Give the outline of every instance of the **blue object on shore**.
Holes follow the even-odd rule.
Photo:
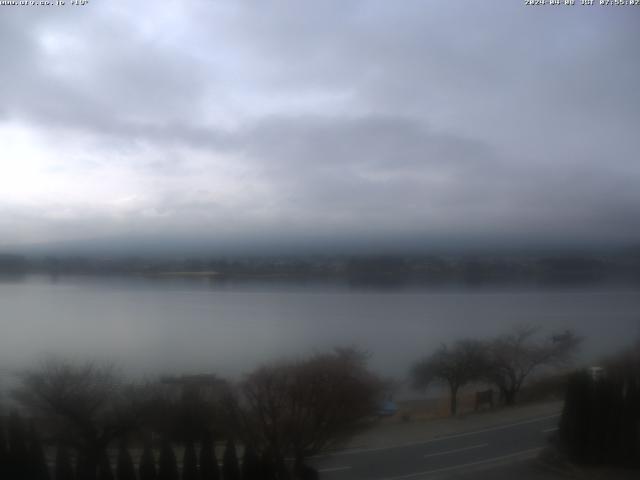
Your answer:
[[[380,404],[378,411],[378,415],[383,416],[393,416],[398,412],[398,408],[395,402],[391,400],[386,400]]]

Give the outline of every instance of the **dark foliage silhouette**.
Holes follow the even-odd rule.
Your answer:
[[[568,456],[570,460],[581,464],[640,466],[640,344],[635,349],[608,363],[603,378],[597,378],[587,372],[578,372],[570,376],[560,425],[559,436],[560,447]]]
[[[294,467],[294,476],[295,480],[319,480],[319,474],[317,470],[310,466],[306,464],[301,460],[296,460]]]
[[[157,472],[155,459],[152,448],[151,442],[148,440],[145,442],[143,452],[141,456],[139,467],[139,476],[140,480],[157,480]]]
[[[8,478],[9,473],[8,468],[9,458],[9,454],[6,442],[5,435],[5,430],[4,425],[2,422],[3,419],[0,416],[0,478]]]
[[[274,455],[266,449],[261,456],[260,460],[260,464],[262,479],[269,480],[277,480],[278,476],[277,474],[278,470],[274,462]]]
[[[98,453],[94,451],[89,452],[84,446],[78,450],[77,454],[76,471],[78,479],[89,480],[95,480],[97,477],[97,472],[99,461]]]
[[[116,480],[136,480],[135,467],[131,456],[124,442],[121,442],[119,446],[118,453],[116,471]]]
[[[56,454],[54,476],[55,480],[74,480],[74,472],[69,453],[66,447],[62,445],[58,445]]]
[[[182,480],[198,480],[199,476],[198,468],[198,464],[195,447],[192,441],[188,441],[185,447],[183,459],[183,463]]]
[[[228,440],[225,449],[223,459],[223,480],[241,480],[240,472],[236,450],[234,440]]]
[[[97,480],[115,480],[110,460],[106,452],[103,452],[99,461],[97,472]]]
[[[77,365],[58,359],[52,358],[23,375],[22,386],[14,392],[14,396],[36,416],[47,420],[55,434],[78,447],[79,457],[77,464],[78,476],[85,480],[95,480],[99,460],[109,443],[125,433],[133,427],[133,420],[118,407],[122,384],[113,367],[109,366],[99,366],[91,363]]]
[[[262,473],[261,468],[260,459],[255,449],[250,446],[246,446],[245,449],[242,462],[242,480],[262,480]]]
[[[29,447],[30,469],[30,480],[49,480],[50,476],[43,447],[39,436],[36,430],[32,425],[29,432]]]
[[[486,378],[498,387],[503,401],[507,405],[512,405],[516,403],[517,397],[525,381],[535,370],[545,366],[560,366],[565,365],[569,362],[580,343],[581,339],[569,331],[543,340],[536,340],[537,328],[529,326],[516,327],[511,333],[499,337],[488,344],[487,349],[488,356]]]
[[[534,371],[543,367],[558,367],[568,365],[581,341],[573,332],[569,331],[540,340],[536,336],[538,329],[528,326],[519,326],[510,333],[486,342],[474,340],[461,340],[450,346],[443,345],[440,349],[414,365],[411,371],[414,387],[420,389],[425,388],[434,381],[442,382],[450,388],[450,411],[453,416],[458,411],[457,396],[460,389],[468,384],[479,381],[492,383],[498,387],[502,401],[508,406],[516,403],[517,396],[525,382]]]
[[[30,474],[30,457],[28,447],[27,435],[22,417],[17,412],[12,412],[9,418],[8,433],[9,460],[8,464],[9,476],[18,480],[28,479]]]
[[[375,415],[376,408],[384,387],[383,382],[366,368],[366,355],[354,349],[339,349],[331,353],[317,355],[305,360],[279,364],[260,368],[250,374],[240,386],[237,397],[230,403],[232,411],[231,415],[236,421],[236,431],[243,437],[244,443],[253,445],[272,456],[272,462],[278,471],[287,456],[304,458],[338,446],[368,424]]]
[[[159,459],[158,474],[157,476],[158,480],[179,480],[179,475],[176,457],[170,442],[165,439],[162,444]]]
[[[485,347],[481,342],[473,340],[461,340],[450,346],[442,345],[439,350],[414,365],[411,372],[414,387],[422,389],[435,381],[443,382],[448,386],[450,393],[450,415],[457,415],[457,402],[458,392],[460,388],[480,378],[486,370],[486,364]]]
[[[205,432],[202,440],[200,452],[200,472],[202,480],[219,480],[220,474],[212,436],[209,432]]]

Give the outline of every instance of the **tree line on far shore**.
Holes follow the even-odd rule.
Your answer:
[[[586,254],[570,254],[559,252],[547,255],[531,254],[473,254],[351,255],[347,254],[323,255],[304,254],[294,255],[234,255],[218,257],[202,256],[191,257],[118,255],[79,256],[75,255],[22,255],[0,252],[0,275],[24,275],[34,273],[43,273],[56,276],[85,274],[100,275],[116,275],[143,274],[155,276],[168,274],[200,273],[195,278],[205,277],[222,281],[229,279],[241,280],[250,278],[283,279],[287,278],[344,281],[357,286],[384,287],[397,287],[405,285],[428,285],[535,284],[552,285],[618,282],[637,284],[640,280],[640,251],[632,249]]]

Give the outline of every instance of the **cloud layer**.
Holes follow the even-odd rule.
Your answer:
[[[638,56],[640,9],[593,7],[526,8],[518,3],[481,2],[477,4],[412,1],[266,1],[180,2],[92,2],[84,7],[1,7],[0,38],[5,53],[0,59],[0,214],[1,246],[113,236],[169,236],[180,232],[188,237],[223,238],[321,236],[334,239],[373,236],[540,242],[636,242],[640,240],[640,163],[636,160],[640,145],[640,64]]]

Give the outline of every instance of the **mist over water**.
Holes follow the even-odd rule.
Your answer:
[[[153,279],[130,277],[53,277],[34,275],[0,281],[1,318],[0,357],[4,373],[30,365],[47,354],[112,361],[130,375],[143,376],[163,373],[208,372],[230,377],[239,376],[264,363],[343,345],[355,345],[370,351],[370,366],[379,373],[403,380],[414,360],[431,352],[442,343],[464,338],[488,338],[508,331],[512,326],[525,323],[540,326],[544,334],[573,329],[584,338],[578,361],[585,363],[595,362],[601,356],[627,345],[640,336],[640,297],[635,290],[623,287],[545,288],[411,288],[391,290],[351,289],[343,285],[314,283],[294,284],[270,282],[216,283],[205,280]]]

